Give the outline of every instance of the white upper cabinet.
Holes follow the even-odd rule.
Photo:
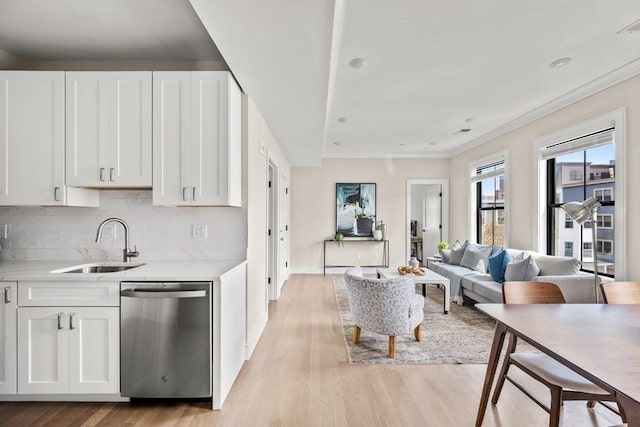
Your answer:
[[[104,188],[121,187],[130,188],[151,187],[152,181],[152,152],[151,72],[66,72],[66,146],[67,186]]]
[[[241,142],[241,92],[230,73],[223,71],[202,71],[198,72],[153,72],[153,79],[153,140],[153,204],[158,205],[189,206],[241,206],[242,177]]]
[[[65,76],[64,72],[42,71],[0,71],[0,205],[53,205],[98,206],[98,193],[86,190],[65,187],[64,137]]]

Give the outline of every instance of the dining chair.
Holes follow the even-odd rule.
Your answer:
[[[610,304],[640,304],[640,282],[607,282],[605,283],[601,283],[601,287],[605,303]]]
[[[589,408],[593,407],[596,401],[616,401],[615,396],[599,387],[577,373],[548,356],[541,353],[516,352],[517,337],[511,333],[507,350],[492,399],[492,404],[496,405],[506,379],[531,399],[550,414],[549,427],[555,427],[559,425],[560,411],[563,401],[578,400],[586,400]],[[548,282],[503,282],[503,300],[505,304],[564,304],[565,300],[561,291],[556,284]],[[549,406],[538,400],[518,382],[508,375],[511,364],[517,366],[519,369],[549,388],[551,397]],[[612,407],[604,406],[617,413]]]

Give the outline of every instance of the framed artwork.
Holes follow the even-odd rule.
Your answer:
[[[336,211],[336,232],[342,233],[345,238],[353,237],[351,238],[359,237],[364,238],[373,236],[373,231],[376,225],[376,183],[336,183],[336,198],[337,202]]]

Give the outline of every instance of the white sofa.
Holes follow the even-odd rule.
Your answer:
[[[513,259],[521,259],[526,256],[531,256],[534,261],[538,260],[540,267],[540,273],[530,280],[551,282],[558,285],[568,303],[596,303],[596,291],[593,274],[579,272],[579,261],[573,260],[574,264],[578,262],[577,267],[567,262],[570,258],[541,255],[534,252],[507,248],[507,251]],[[430,263],[430,269],[450,280],[452,298],[460,304],[469,299],[481,303],[503,303],[502,284],[494,280],[488,271],[477,271],[465,266],[446,263],[446,255],[441,262]],[[492,252],[496,253],[499,249],[495,247]]]

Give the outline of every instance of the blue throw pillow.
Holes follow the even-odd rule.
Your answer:
[[[505,279],[505,271],[507,266],[512,260],[512,258],[504,248],[503,249],[495,253],[489,257],[489,268],[490,274],[494,281],[500,283],[504,283]]]

